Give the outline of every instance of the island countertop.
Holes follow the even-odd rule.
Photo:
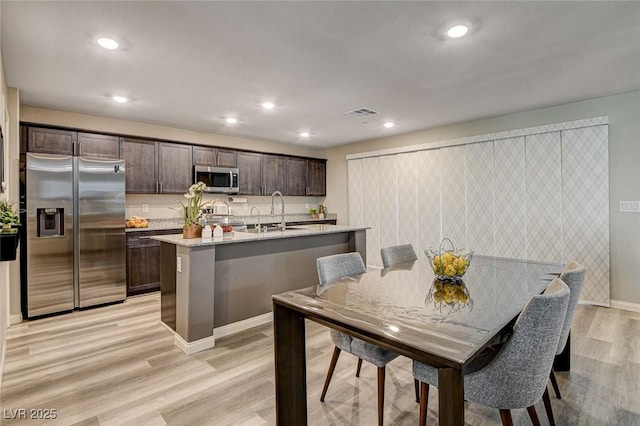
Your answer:
[[[194,353],[214,346],[216,338],[272,321],[272,295],[295,290],[318,284],[317,259],[324,256],[357,251],[366,263],[366,233],[369,227],[322,224],[307,224],[288,227],[285,231],[270,231],[260,234],[237,231],[225,237],[184,239],[181,234],[161,235],[150,237],[161,242],[160,247],[161,260],[158,264],[161,278],[161,321],[174,335],[174,343],[186,353]]]
[[[317,224],[313,225],[296,225],[284,231],[272,231],[260,233],[254,233],[237,231],[223,237],[205,238],[184,239],[181,234],[174,234],[149,237],[163,242],[186,247],[196,247],[249,242],[307,236],[358,231],[369,229],[369,227],[365,227],[322,224]]]

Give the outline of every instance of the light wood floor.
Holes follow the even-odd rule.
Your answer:
[[[123,304],[34,321],[11,327],[8,332],[6,367],[0,395],[0,424],[39,424],[34,420],[10,420],[12,410],[25,409],[55,409],[58,419],[40,423],[68,425],[275,425],[272,338],[271,324],[217,340],[215,348],[188,357],[172,344],[173,337],[159,323],[159,294],[130,298]],[[558,425],[640,425],[640,314],[603,308],[579,306],[574,324],[572,372],[558,374],[563,400],[551,398]],[[309,425],[372,425],[376,423],[376,369],[365,363],[359,379],[354,377],[356,360],[348,354],[341,356],[324,405],[319,402],[319,395],[333,348],[326,328],[308,322],[307,337]],[[418,418],[418,405],[414,402],[410,360],[399,358],[387,367],[385,424],[416,425]],[[467,403],[466,420],[471,425],[499,424],[498,411]],[[437,424],[437,391],[431,391],[428,424]],[[521,425],[530,424],[525,410],[514,410],[514,422]],[[545,425],[544,409],[540,403],[536,409]]]

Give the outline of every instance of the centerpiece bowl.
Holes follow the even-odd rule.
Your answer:
[[[473,251],[462,249],[456,249],[452,241],[448,238],[444,238],[436,250],[429,248],[424,252],[431,264],[437,280],[442,281],[461,281],[469,266],[473,255]],[[447,242],[449,247],[445,248]]]

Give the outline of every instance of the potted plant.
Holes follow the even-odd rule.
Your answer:
[[[310,209],[310,213],[311,219],[316,219],[318,218],[317,211],[315,208],[311,208],[313,209]]]
[[[202,209],[206,203],[202,201],[204,191],[206,187],[203,182],[199,182],[192,185],[184,196],[187,199],[186,204],[181,202],[183,210],[183,238],[199,238],[202,234],[202,227],[199,221],[202,213]]]
[[[0,200],[0,224],[3,226],[0,230],[0,261],[11,261],[16,259],[17,248],[19,243],[18,228],[21,224],[18,212],[14,207],[14,203],[7,200]]]

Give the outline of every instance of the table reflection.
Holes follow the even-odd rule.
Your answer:
[[[432,304],[442,313],[448,315],[466,308],[473,310],[473,301],[469,293],[469,289],[463,280],[443,280],[435,278],[425,298],[425,304]]]

